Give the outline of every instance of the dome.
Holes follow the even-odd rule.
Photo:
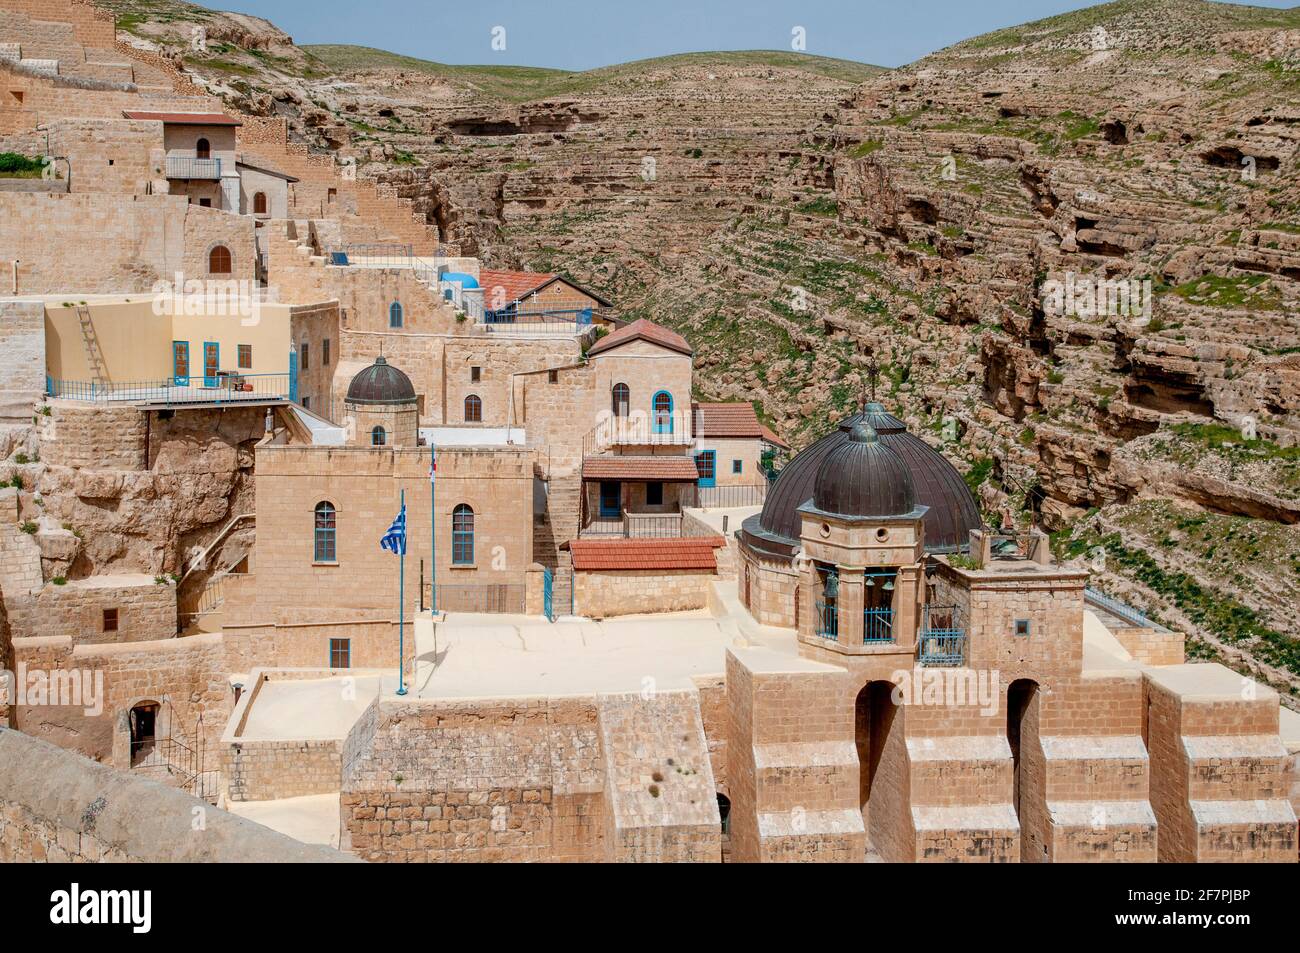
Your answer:
[[[452,272],[446,272],[440,276],[440,281],[451,283],[459,283],[463,289],[475,289],[479,287],[479,281],[474,277],[466,273]]]
[[[768,493],[760,516],[745,527],[776,541],[793,546],[799,538],[801,522],[798,507],[813,498],[817,474],[830,453],[849,439],[850,432],[858,422],[866,423],[876,430],[880,443],[892,450],[903,460],[912,477],[916,504],[929,507],[924,517],[926,550],[930,552],[949,552],[968,549],[969,532],[981,525],[980,509],[959,473],[943,456],[918,437],[908,432],[903,422],[887,412],[880,403],[866,404],[862,413],[846,419],[836,430],[818,440],[798,454],[782,469]]]
[[[382,355],[375,359],[375,363],[356,374],[349,385],[346,398],[347,402],[359,404],[398,404],[416,401],[416,396],[412,383],[407,375],[398,369],[388,364]]]
[[[858,421],[849,432],[848,437],[827,454],[817,471],[814,482],[813,505],[824,513],[848,517],[880,517],[901,516],[912,513],[916,506],[914,482],[907,465],[899,455],[882,443],[876,431],[866,421]]]

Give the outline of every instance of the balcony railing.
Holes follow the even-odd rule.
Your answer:
[[[835,641],[838,637],[838,607],[836,602],[818,600],[816,604],[816,610],[815,631],[818,636]]]
[[[894,642],[893,623],[893,610],[889,608],[866,608],[863,613],[863,644],[888,643]]]
[[[168,179],[211,180],[218,180],[222,177],[221,158],[199,158],[180,156],[168,156],[166,162],[166,174]]]
[[[583,437],[583,456],[596,456],[611,448],[631,446],[686,446],[692,442],[690,414],[680,413],[664,414],[654,418],[646,413],[638,411],[626,416],[609,416]]]
[[[691,500],[687,505],[703,508],[723,508],[760,506],[764,503],[768,487],[767,483],[751,485],[732,485],[696,486],[689,489],[686,494]]]
[[[85,401],[104,402],[185,404],[233,404],[277,399],[296,400],[296,382],[291,374],[238,374],[220,371],[209,378],[202,375],[164,380],[108,382],[61,380],[47,377],[47,395],[51,397]]]
[[[919,665],[927,667],[959,667],[965,664],[966,634],[962,622],[962,611],[960,606],[953,605],[935,606],[928,605],[924,607],[922,628],[918,636],[917,657]]]
[[[1138,610],[1091,587],[1085,587],[1085,602],[1093,607],[1102,609],[1124,621],[1130,622],[1135,628],[1149,628],[1159,632],[1169,632],[1166,627],[1148,618]]]
[[[654,513],[646,514],[626,512],[617,517],[597,517],[590,520],[580,531],[580,536],[587,537],[632,538],[679,538],[717,535],[712,529],[694,519],[685,519],[681,513]]]

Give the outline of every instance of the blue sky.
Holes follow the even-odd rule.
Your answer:
[[[398,0],[213,0],[208,6],[264,16],[289,33],[297,43],[347,43],[370,46],[445,63],[543,66],[579,70],[672,53],[732,49],[791,49],[794,28],[803,27],[807,52],[889,66],[903,65],[937,49],[978,34],[1092,5],[1078,0],[706,0],[470,0],[458,3]],[[1298,0],[1254,0],[1255,6],[1290,7]],[[505,50],[492,48],[493,29],[503,27]]]

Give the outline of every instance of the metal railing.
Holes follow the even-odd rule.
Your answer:
[[[438,584],[436,593],[438,610],[452,612],[509,614],[523,614],[525,610],[525,586],[516,584],[474,584],[452,585]]]
[[[959,667],[965,663],[966,635],[961,619],[961,607],[956,605],[925,605],[922,626],[918,635],[917,654],[918,664],[927,667]]]
[[[815,632],[818,636],[835,641],[838,637],[838,607],[836,602],[828,602],[820,600],[816,604]]]
[[[1133,623],[1135,627],[1152,629],[1158,632],[1170,632],[1168,628],[1144,615],[1138,610],[1091,587],[1085,587],[1085,602],[1122,619]]]
[[[170,179],[187,179],[218,180],[222,177],[221,158],[200,158],[168,155],[166,161],[166,176]]]
[[[734,485],[696,486],[689,491],[693,501],[687,505],[703,508],[721,508],[755,506],[760,506],[764,503],[769,485],[766,483],[753,485]]]
[[[718,535],[715,531],[697,520],[684,518],[681,513],[644,514],[624,512],[618,516],[595,517],[588,520],[580,530],[580,537],[639,538],[691,538]]]
[[[638,411],[625,416],[609,415],[583,437],[583,456],[597,456],[614,447],[629,446],[686,446],[692,442],[689,414],[681,413],[665,415],[666,419],[655,420],[648,414]]]
[[[46,394],[50,397],[87,401],[117,401],[143,403],[185,404],[190,403],[225,404],[272,399],[294,400],[294,383],[292,374],[243,374],[221,371],[211,377],[197,375],[186,378],[140,381],[110,381],[106,382],[47,379]]]
[[[893,625],[893,610],[889,608],[866,608],[863,612],[863,644],[874,643],[888,643],[894,641]]]

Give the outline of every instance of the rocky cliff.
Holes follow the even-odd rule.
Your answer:
[[[496,265],[562,270],[617,301],[629,317],[650,316],[686,332],[696,346],[700,397],[754,400],[765,421],[800,446],[860,401],[877,367],[880,396],[966,469],[996,518],[1037,518],[1057,532],[1062,555],[1108,554],[1106,577],[1135,601],[1190,628],[1199,653],[1243,652],[1264,676],[1293,692],[1300,677],[1300,651],[1294,645],[1300,486],[1300,12],[1181,0],[1124,0],[977,37],[893,71],[782,53],[696,54],[583,72],[445,66],[355,47],[295,48],[276,28],[180,5],[116,0],[133,42],[172,50],[196,78],[248,113],[287,116],[301,141],[358,160],[362,174],[397,186],[453,244]],[[1269,543],[1198,551],[1183,523],[1205,516]],[[196,17],[250,31],[201,52],[182,48]],[[1259,616],[1243,628],[1197,606],[1215,601]],[[1156,570],[1135,556],[1158,548]]]

